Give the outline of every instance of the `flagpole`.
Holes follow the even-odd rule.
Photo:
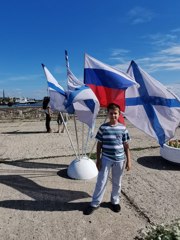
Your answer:
[[[91,156],[93,151],[95,146],[96,146],[97,140],[98,139],[96,139],[94,144],[89,154],[89,159]],[[108,115],[106,115],[106,117],[104,121],[104,124],[106,122]]]
[[[90,179],[97,176],[98,173],[96,165],[93,161],[87,158],[87,156],[82,156],[81,158],[79,154],[79,159],[76,159],[72,161],[68,168],[68,169],[67,173],[69,177],[76,179]],[[68,87],[69,91],[76,91],[74,90],[79,89],[84,85],[78,81],[77,80],[68,67],[68,60],[67,51],[65,51],[66,61],[67,70],[68,80]],[[79,144],[77,131],[76,120],[74,115],[74,120],[76,135],[78,147],[78,155],[79,153]],[[84,160],[85,158],[86,160],[86,161]],[[83,152],[83,147],[82,150]]]
[[[77,127],[76,123],[75,114],[74,115],[74,123],[75,127],[76,139],[77,143],[78,155],[79,159],[80,158],[79,145],[79,143],[77,131]],[[66,49],[65,51],[65,57],[67,72],[67,79],[68,77],[69,65],[68,54]]]
[[[66,64],[67,76],[67,83],[68,83],[68,77],[69,63],[67,50],[65,50],[65,60]],[[67,84],[67,88],[68,88],[68,84]],[[69,91],[68,92],[69,94]]]
[[[96,139],[92,148],[89,154],[89,158],[91,158],[92,153],[96,145],[97,141],[97,139]]]
[[[78,136],[77,132],[77,128],[75,116],[74,114],[74,123],[75,127],[76,139],[77,143],[78,155],[79,159],[80,157],[79,144]]]
[[[61,112],[60,113],[61,117],[63,121],[63,123],[65,127],[67,133],[72,147],[75,153],[77,160],[78,158],[78,156],[73,144],[72,140],[70,135],[66,124],[64,120],[64,118]]]
[[[84,152],[85,157],[86,156],[87,150],[88,140],[89,142],[90,131],[91,129],[89,127],[88,132],[88,133],[86,141],[83,152]]]
[[[84,154],[84,123],[82,123],[82,157]]]
[[[84,155],[84,124],[83,122],[82,129],[82,158]],[[84,63],[85,61],[85,55],[84,57]]]

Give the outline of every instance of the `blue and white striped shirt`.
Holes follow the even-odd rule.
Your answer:
[[[102,124],[99,129],[96,136],[96,139],[102,143],[102,156],[109,158],[114,161],[121,161],[125,159],[123,142],[124,143],[131,139],[130,138],[128,132],[128,131],[125,126],[119,123],[116,124],[111,126],[109,123],[104,123],[106,124]]]

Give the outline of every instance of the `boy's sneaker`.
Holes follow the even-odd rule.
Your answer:
[[[100,207],[94,207],[90,205],[83,211],[84,216],[85,215],[89,215],[93,213],[93,212],[99,208]]]
[[[118,204],[112,204],[112,210],[117,213],[121,211],[121,206]]]

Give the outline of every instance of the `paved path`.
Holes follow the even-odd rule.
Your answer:
[[[179,208],[180,210],[180,166],[174,165],[161,158],[159,152],[159,147],[153,139],[148,137],[138,130],[128,124],[128,128],[132,138],[131,144],[133,164],[133,171],[124,174],[121,204],[122,208],[121,213],[115,213],[110,210],[108,205],[111,189],[111,179],[109,179],[106,193],[103,200],[102,207],[89,216],[83,216],[83,210],[90,202],[96,179],[86,180],[75,180],[67,178],[67,167],[75,157],[66,133],[62,134],[53,133],[51,134],[44,133],[44,122],[10,122],[0,124],[0,140],[1,144],[0,151],[0,239],[5,240],[27,240],[66,239],[95,240],[134,239],[140,229],[155,223],[166,223],[176,218],[180,217]],[[52,121],[52,128],[56,131],[56,123]],[[69,130],[73,132],[73,124],[69,123]],[[90,142],[88,151],[90,151],[94,141]],[[178,129],[177,134],[180,138],[180,129]],[[78,125],[79,133],[82,126]],[[72,137],[74,141],[75,134],[73,133]]]

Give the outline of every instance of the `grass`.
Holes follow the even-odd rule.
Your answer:
[[[180,219],[176,219],[178,220],[175,220],[169,224],[163,224],[157,225],[150,227],[147,231],[141,230],[139,234],[140,235],[135,238],[137,240],[180,240]]]

